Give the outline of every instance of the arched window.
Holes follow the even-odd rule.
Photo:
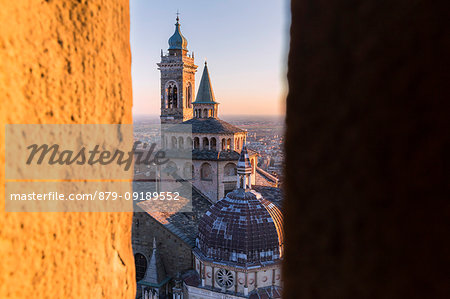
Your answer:
[[[222,140],[222,150],[226,150],[226,141],[224,137]]]
[[[187,84],[186,93],[186,106],[187,108],[191,108],[192,106],[192,86],[190,82]]]
[[[236,164],[229,162],[231,163],[226,164],[224,168],[224,175],[227,176],[235,176],[237,173]]]
[[[228,139],[227,140],[227,148],[225,149],[230,150],[231,150],[231,138],[230,138]]]
[[[187,148],[191,148],[192,150],[193,146],[193,142],[191,137],[187,137],[186,142],[186,146]]]
[[[200,108],[198,111],[198,118],[201,118],[202,116],[202,112]]]
[[[239,150],[240,148],[240,138],[238,138],[237,141],[237,148],[235,149]]]
[[[171,145],[173,149],[176,149],[177,147],[177,138],[174,136],[172,136],[171,140],[172,144]]]
[[[202,149],[207,150],[209,149],[209,139],[206,137],[203,138]]]
[[[207,112],[208,114],[206,107],[203,111],[203,117],[206,118],[208,117]]]
[[[144,278],[147,267],[147,261],[146,257],[142,254],[140,253],[136,253],[135,256],[135,261],[136,277],[136,281],[139,281],[143,279]]]
[[[195,137],[194,140],[194,149],[199,149],[200,147],[200,142],[199,137]]]
[[[178,143],[179,149],[183,149],[184,147],[184,141],[183,137],[180,136],[178,139]]]
[[[178,108],[178,93],[176,85],[173,88],[173,96],[172,94],[173,100],[173,106],[174,108]]]
[[[212,181],[212,168],[210,164],[205,162],[201,166],[200,172],[201,178],[201,180],[210,181]]]
[[[217,149],[217,145],[216,138],[212,137],[210,142],[210,146],[211,150],[216,151]]]
[[[167,83],[166,88],[166,108],[177,108],[177,101],[178,95],[176,83],[173,81],[171,81]]]
[[[170,84],[167,90],[167,94],[166,107],[168,108],[172,108],[173,101],[172,98],[172,87]]]

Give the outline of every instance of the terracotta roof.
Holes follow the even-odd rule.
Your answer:
[[[193,247],[195,246],[195,242],[198,232],[198,222],[211,205],[208,199],[206,198],[198,192],[187,182],[183,182],[187,187],[192,188],[192,211],[184,212],[178,212],[174,209],[170,211],[166,211],[156,210],[151,201],[145,201],[137,204],[138,207],[143,210],[153,218],[163,225],[164,227],[177,236],[186,243]],[[133,192],[144,192],[147,190],[146,185],[149,183],[141,182],[133,182]]]

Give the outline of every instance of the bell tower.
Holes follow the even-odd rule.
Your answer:
[[[169,45],[168,52],[164,54],[161,49],[161,62],[157,64],[158,68],[161,73],[161,112],[160,116],[161,124],[176,124],[193,118],[193,107],[192,103],[195,95],[195,75],[197,67],[194,63],[194,53],[188,53],[187,44],[187,39],[181,34],[180,27],[179,18],[177,15],[174,34],[169,39]]]

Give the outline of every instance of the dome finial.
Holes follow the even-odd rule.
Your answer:
[[[178,8],[177,10],[177,14],[176,12],[177,15],[176,20],[178,25],[179,23],[179,13],[180,15]]]
[[[177,10],[177,15],[176,19],[175,30],[174,34],[169,38],[169,50],[186,50],[187,52],[187,41],[185,37],[181,34],[179,19],[179,13]]]

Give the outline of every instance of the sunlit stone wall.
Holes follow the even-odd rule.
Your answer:
[[[14,1],[2,1],[0,12],[0,86],[2,123],[46,123],[53,124],[76,123],[131,123],[131,60],[129,40],[129,0],[110,1],[18,0]],[[5,213],[3,208],[5,175],[3,166],[1,171],[0,254],[0,298],[134,298],[135,287],[134,276],[134,263],[131,246],[131,213]],[[5,125],[0,129],[1,165],[5,165]]]

